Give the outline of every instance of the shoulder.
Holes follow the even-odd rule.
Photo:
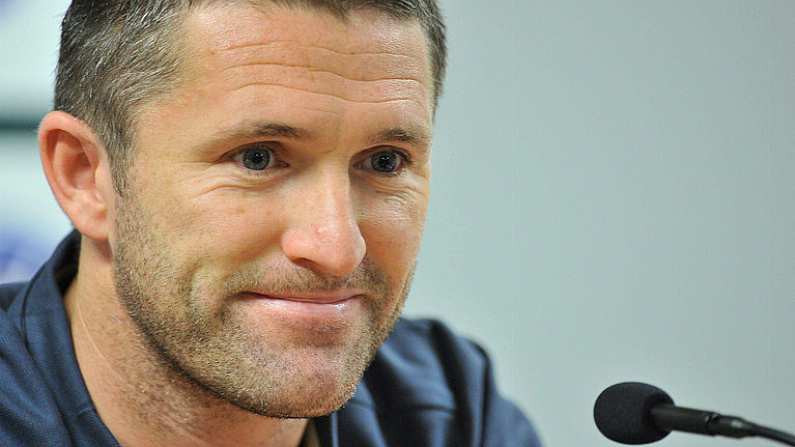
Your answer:
[[[67,434],[52,394],[43,378],[26,341],[8,310],[17,299],[22,299],[19,295],[24,289],[26,283],[0,284],[0,415],[0,445],[64,445]]]
[[[19,293],[28,283],[22,282],[18,282],[16,283],[0,284],[0,311],[5,310],[10,306],[14,299]]]
[[[456,334],[440,321],[427,319],[421,320],[400,319],[390,337],[381,348],[365,376],[365,381],[374,389],[378,390],[377,397],[386,399],[395,394],[400,397],[399,405],[428,405],[442,408],[447,407],[454,409],[460,406],[461,396],[481,392],[484,375],[489,374],[489,360],[484,350],[473,342]],[[393,402],[378,402],[381,406],[396,404]]]
[[[538,446],[538,440],[529,422],[513,403],[503,398],[497,391],[489,358],[486,352],[475,343],[456,334],[440,321],[400,319],[390,337],[381,348],[367,371],[354,397],[340,414],[343,428],[347,425],[355,434],[348,440],[351,445],[411,445],[444,446],[449,445],[476,446]],[[382,443],[372,443],[371,438],[382,438]],[[366,428],[356,427],[363,423]]]
[[[453,409],[457,407],[456,396],[474,391],[466,377],[483,375],[487,359],[485,353],[473,343],[455,334],[441,322],[434,320],[416,320],[400,319],[391,335],[381,348],[365,374],[363,382],[368,387],[353,398],[359,403],[375,406],[382,410],[398,407],[411,407],[424,406]]]

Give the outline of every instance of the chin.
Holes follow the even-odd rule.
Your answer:
[[[318,381],[313,379],[312,388],[305,388],[287,393],[283,393],[279,396],[247,396],[241,395],[236,399],[228,399],[224,396],[220,396],[239,408],[258,415],[275,418],[311,418],[325,416],[341,408],[354,394],[358,381],[353,383],[340,384],[334,381]]]
[[[221,368],[203,368],[191,371],[192,380],[218,398],[250,413],[275,418],[309,418],[323,416],[338,410],[352,397],[367,365],[372,358],[360,349],[351,349],[351,344],[344,347],[306,348],[284,352],[260,363],[250,361],[258,355],[241,357],[232,355],[224,365],[213,364]]]

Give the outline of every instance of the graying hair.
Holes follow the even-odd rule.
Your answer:
[[[140,106],[173,89],[179,80],[179,52],[174,51],[175,35],[187,12],[194,7],[220,0],[73,0],[63,20],[55,90],[54,108],[71,114],[87,123],[104,145],[110,159],[115,189],[121,194],[127,189],[127,172],[133,156],[135,112]],[[447,59],[446,29],[436,0],[259,0],[225,0],[258,4],[269,3],[284,6],[320,7],[344,20],[352,11],[369,8],[382,11],[400,20],[419,20],[429,44],[434,86],[434,110],[441,94]]]

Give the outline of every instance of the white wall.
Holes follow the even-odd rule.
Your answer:
[[[795,50],[795,3],[790,0],[610,1],[446,1],[452,55],[446,95],[442,102],[436,130],[432,209],[408,314],[437,316],[484,344],[494,356],[502,388],[534,418],[548,446],[614,446],[595,431],[591,415],[593,400],[605,386],[628,379],[648,381],[667,389],[678,403],[720,410],[795,431],[795,352],[790,348],[795,336],[795,179]],[[50,244],[67,228],[38,172],[33,135],[19,140],[0,139],[0,225],[28,228],[41,244]],[[733,445],[733,441],[672,435],[657,445],[671,447]],[[8,55],[10,43],[40,52],[35,31],[23,43],[0,40],[0,55]],[[736,445],[758,447],[770,444],[747,440]]]
[[[52,94],[52,83],[57,56],[60,27],[60,20],[69,2],[62,0],[0,0],[0,120],[16,119],[34,117],[51,106]]]
[[[448,90],[440,112],[434,158],[434,197],[423,256],[409,313],[441,315],[486,344],[496,357],[502,385],[533,416],[550,446],[612,445],[594,430],[591,415],[593,400],[605,386],[628,379],[650,381],[668,390],[679,403],[724,410],[795,431],[795,354],[791,348],[795,335],[795,179],[795,1],[500,1],[489,11],[483,1],[445,1],[450,23],[451,63]],[[732,445],[732,441],[672,435],[658,445],[671,447]],[[750,447],[769,445],[758,440],[740,443]]]

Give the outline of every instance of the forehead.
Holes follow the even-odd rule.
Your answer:
[[[331,96],[354,103],[394,101],[412,101],[422,108],[429,108],[428,97],[432,96],[432,77],[428,45],[418,20],[400,20],[373,9],[354,10],[344,19],[320,9],[301,7],[234,5],[220,5],[216,3],[196,9],[185,20],[185,72],[195,77],[222,83],[224,87],[237,91],[250,86],[280,87]]]
[[[238,134],[241,127],[256,127],[263,123],[277,123],[311,131],[319,147],[330,148],[356,147],[391,129],[406,129],[428,142],[432,125],[432,78],[427,41],[420,24],[411,20],[397,20],[375,10],[353,11],[345,21],[323,10],[275,6],[255,7],[248,4],[226,4],[215,2],[189,12],[179,33],[180,82],[172,92],[141,108],[137,117],[137,145],[140,151],[151,149],[162,155],[177,154],[208,143],[220,134]]]
[[[420,54],[415,47],[417,41],[426,43],[421,25],[417,19],[400,19],[375,8],[362,8],[352,9],[343,17],[319,7],[278,5],[265,1],[257,6],[251,2],[208,2],[190,10],[186,17],[184,29],[195,43],[194,38],[202,39],[210,51],[229,49],[243,45],[269,42],[290,41],[307,45],[326,45],[346,51],[352,55],[370,52],[428,57],[427,49],[424,44]]]

